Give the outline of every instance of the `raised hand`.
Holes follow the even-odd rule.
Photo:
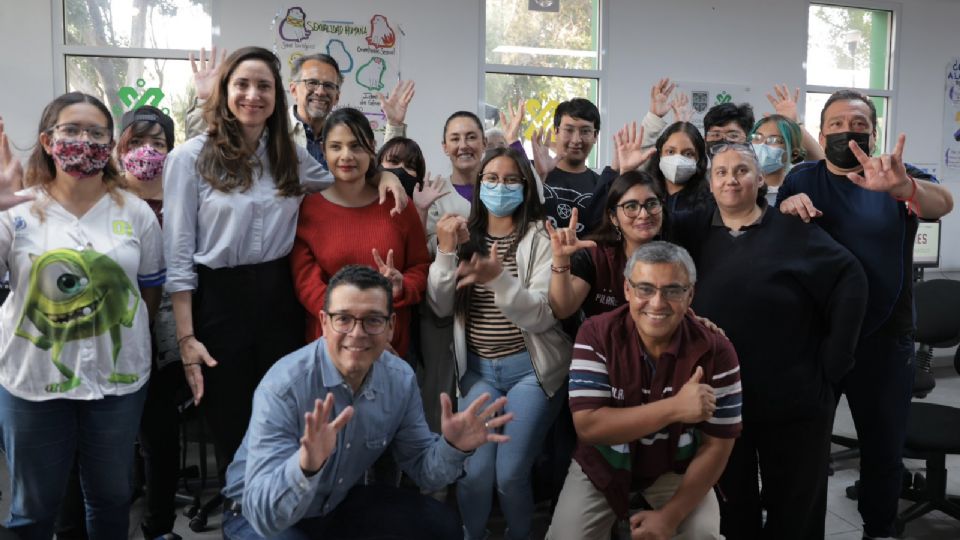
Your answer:
[[[497,248],[497,241],[495,241],[490,249],[490,253],[486,256],[481,256],[476,252],[469,261],[461,261],[458,267],[457,272],[458,281],[457,288],[458,289],[477,283],[482,284],[486,283],[499,276],[503,270],[502,265],[498,257]]]
[[[652,147],[647,149],[643,149],[642,144],[644,130],[642,126],[638,129],[635,121],[628,126],[626,126],[617,133],[614,138],[621,173],[636,170],[649,160],[656,152],[656,148]]]
[[[502,410],[507,402],[507,397],[500,397],[480,412],[480,408],[490,399],[489,393],[484,393],[471,403],[464,411],[454,414],[452,410],[452,403],[449,396],[445,393],[441,393],[441,431],[445,439],[456,448],[465,452],[471,451],[488,442],[502,443],[509,441],[509,436],[500,434],[496,430],[509,422],[514,418],[512,413],[503,414],[498,416],[497,412]]]
[[[324,400],[316,399],[314,409],[304,414],[305,422],[304,433],[300,440],[299,465],[305,475],[311,476],[319,471],[336,448],[336,444],[338,433],[349,421],[352,417],[354,410],[352,406],[346,407],[331,423],[330,418],[331,413],[334,409],[334,397],[332,392],[327,394]]]
[[[671,82],[669,78],[662,78],[652,86],[650,94],[650,112],[661,118],[671,111],[670,96],[676,85]]]
[[[395,267],[394,262],[393,249],[388,250],[386,261],[381,258],[376,248],[373,248],[372,253],[379,272],[390,281],[392,288],[394,299],[401,297],[403,293],[403,274]]]
[[[217,83],[219,76],[218,72],[217,47],[213,45],[209,59],[208,61],[205,49],[201,47],[199,57],[199,68],[193,52],[190,52],[188,56],[194,76],[194,81],[197,97],[204,100],[210,98]],[[221,51],[219,63],[223,64],[227,55],[227,49]]]
[[[22,188],[23,169],[18,159],[12,154],[8,137],[5,132],[2,117],[0,117],[0,210],[5,210],[27,201],[35,199],[32,194],[19,195],[15,193]]]
[[[415,83],[411,80],[406,81],[400,81],[388,97],[381,93],[376,93],[382,109],[386,116],[389,124],[399,126],[404,124],[408,107],[415,93],[414,89]]]
[[[533,160],[536,171],[540,177],[541,181],[546,182],[546,178],[553,169],[555,169],[559,160],[559,155],[550,156],[550,151],[553,145],[552,138],[548,131],[549,127],[534,132],[531,138],[531,143],[533,154]]]
[[[791,97],[788,85],[783,84],[774,86],[774,90],[775,96],[771,94],[766,95],[768,100],[774,108],[776,113],[796,122],[798,121],[798,112],[799,88],[796,89]]]
[[[912,198],[913,180],[907,175],[902,156],[905,143],[905,134],[900,133],[893,153],[874,157],[869,156],[853,141],[849,141],[849,146],[859,162],[863,167],[861,173],[852,172],[847,174],[848,178],[857,185],[870,191],[887,192],[900,199]]]
[[[675,122],[690,122],[693,117],[693,111],[689,104],[689,97],[686,93],[678,92],[670,103],[671,110],[673,111]]]
[[[439,250],[449,254],[455,252],[458,245],[466,242],[469,238],[469,233],[467,227],[467,219],[457,214],[447,213],[442,216],[437,222],[436,227],[436,231]]]
[[[716,408],[716,399],[712,385],[700,383],[703,377],[703,369],[699,365],[695,372],[674,397],[676,408],[676,415],[679,421],[686,424],[696,424],[707,420],[712,416]]]
[[[399,216],[409,203],[409,198],[406,193],[400,180],[392,173],[388,171],[381,171],[379,185],[378,183],[379,204],[383,204],[387,199],[387,193],[391,194],[394,199],[394,206],[390,212],[390,216]]]
[[[564,266],[569,264],[569,258],[579,249],[597,246],[594,241],[583,240],[579,240],[576,235],[578,220],[578,209],[574,208],[570,218],[568,227],[555,229],[549,219],[544,222],[551,241],[552,255],[555,266]]]
[[[514,142],[519,140],[519,135],[525,111],[524,104],[524,98],[519,98],[516,109],[513,108],[512,104],[508,102],[506,106],[508,110],[509,117],[501,109],[500,114],[501,124],[504,130],[506,142],[508,146]]]
[[[803,221],[808,223],[813,219],[822,216],[822,211],[816,208],[809,197],[804,193],[799,193],[783,200],[780,204],[779,211],[785,215],[791,215],[800,217]]]
[[[436,200],[449,194],[449,191],[444,191],[445,181],[443,177],[438,174],[432,181],[429,171],[423,181],[416,186],[413,192],[413,200],[416,207],[421,210],[427,210]]]
[[[204,344],[191,335],[181,338],[178,342],[180,354],[184,369],[186,380],[193,396],[195,405],[199,405],[204,393],[204,380],[202,370],[202,364],[210,368],[217,366],[217,362],[209,353]]]

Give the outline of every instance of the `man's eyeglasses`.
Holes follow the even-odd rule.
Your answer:
[[[480,175],[480,180],[488,188],[494,188],[499,184],[503,184],[506,189],[511,191],[515,191],[523,188],[523,178],[518,175],[508,175],[501,177],[495,173],[486,173]]]
[[[691,289],[691,285],[682,286],[680,285],[669,285],[658,287],[648,283],[634,283],[628,277],[627,281],[634,291],[635,295],[639,298],[645,300],[652,299],[659,291],[665,300],[676,302],[684,299],[687,292]]]
[[[714,145],[709,148],[709,154],[711,158],[728,150],[734,150],[742,152],[747,152],[755,157],[756,155],[752,145],[744,143],[723,143]]]
[[[583,127],[578,129],[571,126],[561,126],[558,130],[568,138],[572,138],[575,134],[579,134],[581,140],[591,140],[596,136],[597,130],[589,127]]]
[[[622,210],[625,216],[631,219],[636,218],[640,213],[641,209],[645,209],[648,215],[656,215],[662,213],[662,201],[658,198],[650,198],[642,202],[637,200],[631,200],[615,205]]]
[[[340,87],[338,84],[327,81],[322,81],[315,79],[302,79],[294,81],[295,82],[303,83],[310,92],[315,91],[321,86],[326,92],[333,93],[339,91]]]
[[[56,134],[57,138],[67,140],[75,140],[80,138],[84,132],[86,133],[89,141],[95,143],[102,144],[109,143],[112,138],[111,132],[108,128],[100,126],[93,126],[83,127],[77,124],[70,123],[56,124],[48,130]]]
[[[334,330],[343,334],[347,334],[353,331],[358,321],[360,321],[364,332],[370,335],[378,335],[383,333],[386,329],[389,317],[381,315],[370,315],[363,317],[355,317],[347,313],[333,313],[327,312]]]
[[[779,135],[770,135],[768,136],[761,133],[754,133],[751,137],[752,143],[757,144],[766,144],[770,145],[777,144],[785,144],[785,138]]]
[[[705,140],[708,142],[713,142],[726,141],[730,143],[742,143],[746,141],[746,137],[744,133],[738,130],[733,130],[724,132],[717,130],[711,130],[706,133]]]

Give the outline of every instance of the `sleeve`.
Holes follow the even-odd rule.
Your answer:
[[[203,116],[203,105],[205,101],[195,97],[192,105],[187,111],[185,117],[185,134],[187,139],[197,136],[207,131],[207,126]]]
[[[392,453],[402,470],[412,478],[420,488],[430,491],[435,491],[456,481],[462,472],[464,460],[471,454],[462,452],[453,447],[441,436],[430,431],[426,423],[420,393],[411,374],[406,394],[407,398],[404,404],[403,417],[392,442]]]
[[[141,249],[137,280],[140,288],[160,287],[166,282],[166,270],[163,259],[163,239],[159,224],[151,210],[143,202],[140,214],[139,239]]]
[[[648,111],[641,122],[644,132],[641,144],[643,148],[647,148],[655,146],[657,140],[662,132],[668,125],[667,121],[653,113]]]
[[[402,123],[400,126],[394,126],[388,122],[385,129],[384,136],[384,143],[392,139],[399,137],[405,137],[407,125]]]
[[[242,512],[255,531],[265,537],[272,537],[289,528],[302,519],[316,497],[324,497],[332,491],[333,486],[322,482],[323,469],[309,478],[304,475],[299,464],[299,441],[302,434],[297,420],[303,417],[303,412],[296,410],[291,402],[287,402],[268,388],[262,385],[255,391],[251,420],[244,441],[247,452]],[[340,412],[335,410],[334,417]]]
[[[456,280],[457,258],[455,253],[447,254],[438,252],[435,259],[429,268],[427,286],[427,302],[437,317],[444,317],[453,315],[456,291]]]
[[[719,438],[733,438],[738,437],[742,429],[742,391],[739,362],[732,343],[724,337],[716,336],[711,336],[716,345],[713,349],[713,370],[705,370],[705,376],[709,376],[708,384],[713,387],[716,400],[716,408],[713,416],[698,425],[699,429],[707,435]]]
[[[403,297],[394,305],[397,308],[419,304],[427,287],[427,276],[430,264],[430,255],[427,249],[423,227],[414,205],[410,204],[403,211],[401,215],[407,232],[405,236],[405,267],[402,271],[403,275]]]
[[[582,280],[588,284],[592,284],[596,283],[596,268],[589,249],[583,248],[574,253],[570,260],[570,271],[572,275]]]
[[[494,303],[504,316],[524,331],[535,333],[543,332],[555,325],[557,321],[549,305],[548,294],[550,278],[551,250],[550,241],[537,225],[528,230],[527,235],[541,235],[535,240],[531,238],[531,243],[536,242],[535,251],[530,252],[526,264],[532,266],[532,275],[526,288],[519,279],[505,271],[484,285],[494,293]],[[517,270],[522,273],[528,271],[526,267],[522,267]]]
[[[299,166],[298,172],[301,184],[307,193],[315,193],[323,190],[333,185],[334,178],[332,174],[321,164],[315,159],[302,147],[298,145],[294,145],[296,149]]]
[[[330,274],[325,270],[317,260],[309,239],[319,234],[319,228],[313,217],[311,199],[321,195],[315,195],[306,197],[301,205],[295,239],[290,254],[291,271],[297,296],[304,308],[314,317],[318,317],[323,308],[324,298]]]
[[[0,212],[0,276],[5,276],[9,271],[12,266],[10,259],[11,259],[14,236],[13,220],[9,210]]]
[[[797,166],[788,173],[778,190],[774,206],[779,210],[780,204],[787,198],[798,193],[798,190],[796,189],[797,175],[800,171],[799,166]]]
[[[611,397],[609,376],[607,366],[607,355],[597,337],[595,320],[589,318],[581,327],[578,332],[573,350],[569,374],[569,403],[571,412],[582,410],[592,410],[614,405]]]
[[[164,257],[167,265],[167,276],[166,289],[169,294],[196,289],[198,281],[195,269],[194,256],[197,251],[197,243],[199,204],[199,182],[202,181],[196,170],[196,158],[191,154],[192,146],[190,142],[173,150],[168,156],[164,167],[163,176],[164,189],[163,198],[166,225],[163,229]]]
[[[611,184],[620,174],[616,171],[608,166],[603,169],[594,187],[593,194],[588,203],[583,216],[580,217],[580,221],[585,224],[585,230],[589,231],[593,231],[601,224],[605,207],[606,209],[607,198]]]

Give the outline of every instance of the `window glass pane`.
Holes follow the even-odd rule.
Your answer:
[[[815,138],[819,139],[820,129],[820,116],[824,106],[830,94],[822,93],[807,92],[805,104],[806,118],[805,127]],[[886,144],[886,134],[888,102],[887,97],[869,96],[877,110],[877,146],[874,154],[876,155],[885,152]]]
[[[155,59],[66,56],[67,91],[78,91],[97,96],[112,110],[116,125],[124,112],[141,105],[154,105],[168,113],[174,119],[176,143],[184,142],[184,119],[186,111],[191,105],[195,94],[192,72],[188,61]]]
[[[211,0],[64,0],[64,40],[67,45],[107,46],[141,48],[196,49],[203,47],[209,48],[211,44]]]
[[[890,33],[893,12],[811,4],[809,14],[807,63],[807,84],[843,87],[889,89]]]
[[[486,45],[485,56],[487,64],[498,64],[552,68],[585,69],[598,69],[599,15],[599,0],[486,0]]]
[[[520,136],[529,155],[533,155],[528,141],[535,130],[548,128],[552,132],[553,124],[553,112],[559,103],[576,97],[582,97],[598,104],[598,80],[586,78],[556,77],[491,73],[485,73],[485,101],[487,105],[484,117],[485,127],[491,127],[499,122],[498,110],[506,110],[506,103],[515,103],[521,98],[525,99],[525,118]],[[595,146],[588,159],[588,166],[596,167],[597,146]],[[604,134],[602,130],[597,144],[602,144]]]

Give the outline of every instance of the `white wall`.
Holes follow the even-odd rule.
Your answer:
[[[679,80],[734,83],[752,86],[755,106],[762,111],[767,105],[763,96],[775,82],[799,87],[804,81],[807,3],[799,0],[606,0],[607,46],[604,57],[605,85],[602,91],[603,135],[608,141],[613,127],[641,117],[648,106],[649,87],[662,75]],[[447,115],[457,109],[476,110],[482,65],[478,49],[481,26],[479,0],[412,0],[400,3],[381,0],[353,0],[351,9],[377,10],[400,22],[406,33],[402,63],[403,75],[417,81],[417,94],[409,112],[409,135],[421,143],[432,171],[448,172],[449,165],[440,150],[441,128]],[[960,20],[960,2],[953,0],[903,0],[899,32],[898,96],[893,118],[895,128],[908,134],[905,158],[918,164],[938,161],[944,69],[947,59],[960,53],[954,21]],[[0,86],[0,112],[16,145],[29,146],[42,107],[55,95],[51,38],[51,3],[47,0],[26,1],[0,0],[0,65],[5,81]],[[252,0],[218,0],[221,33],[214,43],[231,49],[256,42],[269,34],[270,22],[280,6],[291,2]],[[960,209],[946,218],[943,239],[943,268],[960,271]],[[338,3],[331,0],[301,0],[300,4],[316,12],[328,9],[335,14]],[[949,185],[956,199],[960,202],[960,182]],[[609,143],[599,158],[602,164],[609,160]]]

